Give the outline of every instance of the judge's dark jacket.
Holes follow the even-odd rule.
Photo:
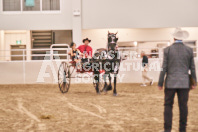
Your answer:
[[[165,84],[165,88],[189,88],[190,84],[189,77],[189,69],[191,72],[192,78],[197,82],[195,66],[194,62],[193,49],[185,45],[181,42],[179,43],[175,43],[168,47],[164,49],[164,54],[162,70],[160,74],[158,85],[159,86],[163,86],[164,80],[165,75],[166,75]],[[197,86],[197,83],[196,84]]]

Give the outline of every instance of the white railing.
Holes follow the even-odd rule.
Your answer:
[[[162,58],[163,56],[163,49],[165,48],[153,47],[125,47],[123,48],[118,48],[121,53],[128,56],[131,56],[127,58],[130,59],[138,58],[142,57],[140,55],[142,51],[145,51],[145,54],[148,55],[153,55],[158,56],[155,58]],[[157,50],[157,52],[151,52],[151,50]]]
[[[37,49],[16,49],[4,50],[0,50],[0,61],[11,61],[11,58],[14,57],[22,57],[22,60],[20,61],[35,61],[30,58],[32,57],[49,57],[48,61],[49,60],[54,60],[54,57],[66,56],[64,57],[67,58],[63,60],[68,61],[70,58],[69,54],[68,54],[70,50],[70,46],[67,44],[53,44],[49,47],[51,48]],[[33,54],[31,53],[35,51],[44,51],[47,53],[43,54]],[[12,50],[13,51],[21,52],[20,54],[22,55],[11,55]],[[65,51],[64,53],[60,54],[58,54],[58,51]],[[63,47],[64,46],[68,48],[61,48],[59,47]],[[30,57],[29,58],[29,59],[26,58]],[[55,48],[58,47],[60,48]]]
[[[22,57],[22,60],[20,61],[36,61],[31,59],[33,58],[31,57],[48,57],[48,60],[54,60],[54,57],[60,57],[56,59],[60,59],[61,56],[65,56],[66,60],[65,58],[64,61],[69,61],[70,59],[70,58],[69,54],[68,54],[70,50],[70,46],[67,44],[53,44],[49,47],[51,48],[39,49],[16,49],[4,50],[0,50],[0,61],[11,61],[11,58],[14,57]],[[140,58],[140,55],[141,51],[146,51],[146,54],[149,55],[156,55],[158,59],[159,58],[161,59],[163,56],[163,49],[165,48],[153,47],[128,47],[124,48],[118,48],[121,53],[124,54],[128,55],[133,56],[136,58]],[[44,54],[32,54],[33,51],[46,51],[46,53]],[[20,55],[11,55],[12,50],[13,51],[18,51],[23,53]],[[152,49],[159,51],[154,53],[150,52],[151,50]],[[60,51],[66,51],[62,53],[61,54],[57,52]],[[62,47],[65,46],[68,48],[59,48]],[[198,47],[191,47],[194,48],[198,49]],[[198,52],[193,52],[196,53]],[[132,59],[134,58],[129,58]],[[148,50],[149,52],[147,52]]]
[[[160,59],[163,58],[163,52],[164,48],[167,48],[165,47],[161,48],[157,47],[123,47],[125,48],[121,47],[123,48],[118,48],[119,50],[122,54],[127,54],[127,52],[130,57],[133,56],[136,58],[140,58],[141,51],[145,51],[145,54],[148,55],[155,55],[159,57],[156,57]],[[197,54],[198,46],[194,46],[190,48],[196,49],[197,50],[192,53],[196,54],[196,52]],[[151,50],[157,50],[157,52],[151,52]],[[130,59],[134,59],[132,58],[134,57],[130,58]],[[197,57],[197,56],[198,55],[194,56]],[[149,49],[149,53],[148,51]]]
[[[66,56],[67,59],[69,59],[69,57],[70,57],[68,53],[69,53],[70,47],[68,44],[52,44],[50,47],[50,53],[51,57],[50,55],[50,60],[53,60],[53,56]],[[54,50],[63,50],[64,52],[65,48],[53,48],[56,47],[63,47],[61,46],[66,46],[69,48],[66,48],[66,53],[64,54],[54,54]]]

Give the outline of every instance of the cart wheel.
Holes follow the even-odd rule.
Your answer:
[[[58,84],[61,92],[63,93],[67,93],[69,91],[70,83],[70,79],[71,81],[70,76],[70,68],[66,62],[62,62],[59,68],[58,73]]]

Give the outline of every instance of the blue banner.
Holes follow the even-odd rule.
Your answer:
[[[26,0],[26,1],[25,5],[28,6],[32,7],[35,6],[35,0]]]

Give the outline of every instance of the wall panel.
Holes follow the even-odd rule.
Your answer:
[[[62,29],[60,30],[72,29],[72,0],[61,0],[61,12],[59,13],[47,13],[31,12],[15,13],[11,14],[3,13],[1,3],[0,4],[0,30],[50,30],[57,30]]]
[[[198,16],[197,18],[198,7],[197,9],[198,1],[196,0],[141,0],[82,0],[82,18],[83,24],[82,22],[83,29],[108,28],[150,28],[173,27],[193,27],[198,26]]]
[[[120,42],[135,41],[169,41],[173,42],[172,34],[175,29],[173,28],[160,28],[156,29],[87,29],[82,30],[82,39],[87,37],[92,40],[90,44],[94,49],[101,48],[105,48],[107,44],[107,38],[108,30],[111,32],[115,32],[114,33],[118,31],[118,33],[117,35],[119,39],[118,41]],[[185,30],[189,31],[190,35],[191,36],[187,39],[190,40],[198,40],[198,29],[197,27],[195,28],[182,28]]]

